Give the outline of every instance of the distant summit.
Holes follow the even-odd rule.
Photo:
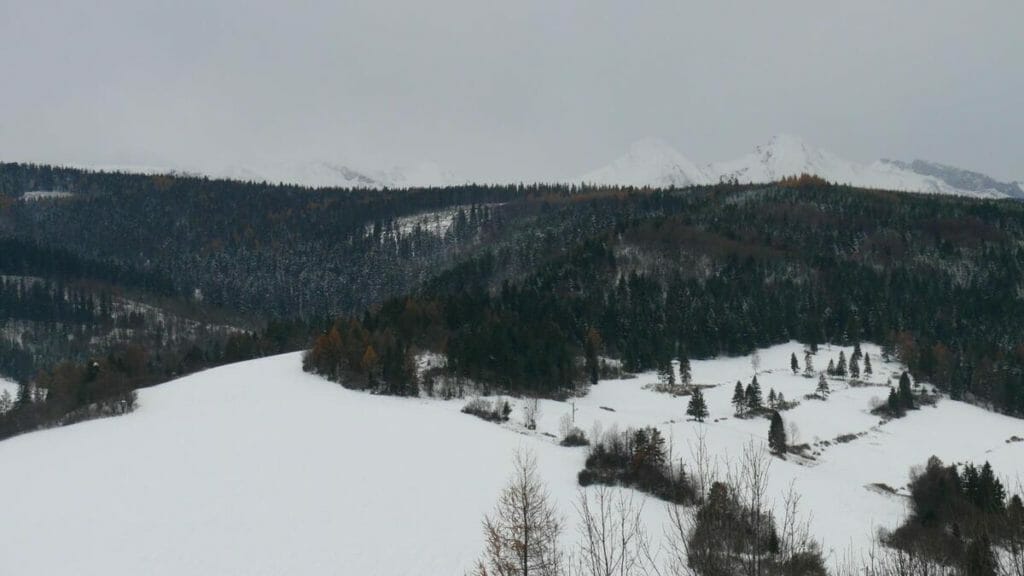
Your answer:
[[[712,163],[700,168],[662,140],[648,139],[632,144],[628,153],[608,165],[576,178],[573,182],[609,185],[664,187],[679,187],[735,180],[741,183],[764,183],[802,174],[815,175],[832,182],[863,187],[937,194],[947,194],[985,198],[1024,198],[1024,191],[1018,183],[1003,183],[983,174],[921,160],[908,163],[890,160],[881,160],[868,164],[862,164],[844,159],[828,151],[814,147],[798,136],[783,133],[775,136],[766,144],[757,146],[754,151],[736,159]]]
[[[714,182],[708,174],[666,142],[655,138],[648,138],[633,143],[628,152],[608,165],[573,179],[577,182],[598,185],[617,185],[663,187],[683,187]]]

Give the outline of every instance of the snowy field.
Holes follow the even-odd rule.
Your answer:
[[[0,556],[3,574],[76,574],[81,575],[462,574],[483,548],[480,521],[491,510],[511,468],[511,454],[521,446],[534,451],[552,496],[567,520],[566,542],[575,539],[576,474],[582,466],[586,449],[560,447],[547,434],[558,435],[559,419],[573,408],[567,403],[544,401],[537,432],[522,430],[518,406],[510,423],[498,426],[458,412],[466,400],[399,399],[354,392],[302,372],[298,353],[218,368],[139,392],[140,407],[134,414],[35,433],[0,442],[0,493],[9,495],[0,518]],[[888,380],[898,378],[899,366],[883,363],[876,346],[864,346],[874,365],[873,387],[850,388],[835,379],[828,402],[805,400],[783,417],[820,454],[815,461],[773,460],[770,483],[778,495],[793,482],[827,552],[836,558],[868,544],[877,527],[895,527],[905,512],[905,497],[870,488],[875,482],[903,488],[910,468],[935,454],[947,462],[990,461],[1011,484],[1024,467],[1024,443],[1006,443],[1011,436],[1024,436],[1024,422],[948,400],[883,425],[869,413],[870,404],[886,399]],[[694,382],[717,386],[704,391],[713,419],[703,425],[683,420],[687,400],[647,390],[656,375],[602,382],[575,402],[577,426],[589,431],[596,420],[605,427],[655,425],[671,436],[675,454],[687,456],[695,435],[703,428],[713,454],[725,461],[751,440],[765,441],[769,421],[733,419],[730,401],[737,378],[747,384],[753,372],[749,357],[693,362]],[[813,391],[817,382],[789,372],[790,352],[803,364],[802,345],[792,343],[761,351],[758,378],[766,396],[771,387],[794,401]],[[645,518],[651,533],[659,534],[666,515],[660,501],[646,500]],[[819,369],[838,356],[839,348],[822,347],[814,361]],[[849,443],[815,444],[843,434],[866,433]]]
[[[7,379],[0,377],[0,395],[4,390],[8,392],[12,398],[16,397],[18,387],[17,383]]]

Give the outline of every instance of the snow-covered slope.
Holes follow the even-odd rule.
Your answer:
[[[938,194],[950,194],[985,198],[1024,197],[1024,192],[1017,183],[1001,183],[985,175],[919,160],[909,163],[886,160],[863,164],[847,160],[827,151],[813,147],[797,136],[786,134],[779,134],[747,155],[731,160],[711,163],[699,168],[665,142],[654,139],[645,140],[632,145],[628,153],[610,164],[573,180],[594,184],[662,187],[676,187],[736,180],[742,183],[765,183],[805,173],[819,176],[833,182],[865,187]]]
[[[0,519],[0,550],[5,574],[151,575],[300,574],[462,574],[468,569],[482,547],[480,520],[491,508],[510,470],[511,452],[523,446],[534,451],[551,493],[566,521],[565,542],[575,540],[576,473],[583,465],[585,450],[559,447],[546,434],[557,434],[559,419],[573,410],[566,402],[543,401],[537,432],[523,430],[518,406],[509,425],[499,426],[459,413],[464,401],[392,398],[351,391],[302,372],[298,353],[217,368],[140,392],[140,407],[134,414],[24,435],[0,443],[0,469],[0,493],[8,495]],[[867,545],[877,525],[892,527],[905,512],[905,499],[870,487],[880,481],[898,489],[906,483],[908,470],[934,454],[949,462],[990,460],[1001,475],[1024,474],[1024,443],[1006,443],[1011,436],[1024,436],[1024,422],[948,400],[882,426],[868,411],[870,404],[882,401],[899,366],[882,362],[877,347],[865,346],[875,366],[874,387],[851,387],[833,380],[833,395],[827,402],[807,400],[783,416],[798,442],[808,442],[821,454],[812,462],[773,460],[770,476],[771,493],[778,497],[793,481],[816,534],[835,557]],[[705,431],[711,453],[723,459],[737,455],[747,441],[764,442],[768,421],[732,419],[729,401],[735,381],[752,377],[749,357],[693,362],[694,381],[713,386],[705,391],[713,421],[702,424],[682,421],[687,400],[647,390],[656,375],[600,383],[575,403],[577,424],[587,431],[598,421],[605,427],[656,425],[672,439],[674,453],[688,459],[697,432]],[[815,389],[816,381],[791,374],[788,355],[795,351],[802,362],[802,346],[794,342],[761,351],[760,383],[794,400]],[[666,515],[662,503],[648,500],[643,517],[651,534],[660,534]],[[820,368],[840,351],[823,347],[814,360]],[[823,443],[849,433],[864,435],[847,443]]]
[[[872,188],[939,194],[950,194],[988,198],[1001,198],[1009,195],[993,187],[975,186],[964,186],[951,177],[942,177],[940,173],[923,169],[914,169],[915,164],[922,167],[937,165],[920,161],[911,164],[882,160],[866,165],[843,159],[827,151],[813,147],[797,136],[782,134],[776,136],[766,145],[758,146],[754,152],[734,160],[708,165],[708,171],[715,175],[716,180],[737,180],[742,183],[768,182],[805,173],[819,176],[833,182]]]
[[[774,137],[767,145],[759,146],[753,152],[735,160],[713,163],[708,168],[717,180],[730,180],[734,178],[742,183],[775,181],[787,176],[798,175],[802,173],[814,174],[841,182],[850,182],[858,178],[859,167],[828,152],[810,147],[798,137],[786,134],[781,134]]]
[[[160,167],[136,165],[75,165],[74,167],[89,170],[152,175],[161,174],[188,176],[203,176],[250,182],[267,182],[277,184],[290,184],[313,187],[366,188],[398,188],[455,186],[468,183],[432,162],[422,162],[383,169],[356,169],[342,163],[320,160],[303,161],[265,161],[242,164],[232,164],[220,167]]]
[[[608,165],[573,179],[575,183],[602,185],[618,185],[644,187],[683,187],[711,183],[712,179],[700,168],[664,141],[651,138],[633,143],[628,152]]]
[[[436,163],[424,162],[406,166],[397,166],[384,170],[357,170],[345,165],[324,161],[302,162],[281,162],[229,167],[221,171],[209,172],[214,176],[246,181],[294,184],[317,187],[376,188],[398,188],[444,186],[456,185],[466,183],[449,172],[444,171]]]

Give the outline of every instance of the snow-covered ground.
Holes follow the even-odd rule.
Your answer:
[[[510,471],[512,451],[523,446],[534,451],[551,493],[568,522],[567,541],[575,538],[573,504],[586,449],[556,446],[559,420],[573,409],[567,402],[544,401],[536,433],[519,427],[520,410],[507,425],[495,425],[458,412],[465,400],[401,399],[354,392],[302,372],[298,353],[218,368],[139,392],[140,407],[134,414],[30,434],[0,442],[0,493],[9,495],[0,518],[0,552],[5,574],[459,574],[465,571],[482,550],[481,517],[491,509]],[[834,380],[829,401],[806,400],[783,416],[799,429],[799,441],[812,443],[845,434],[867,432],[849,443],[816,446],[820,456],[812,462],[772,460],[771,483],[776,495],[793,482],[827,551],[838,557],[869,542],[877,526],[894,526],[905,512],[905,499],[871,488],[872,483],[905,486],[909,469],[935,454],[949,462],[990,460],[1000,474],[1014,476],[1024,468],[1024,443],[1006,443],[1011,436],[1024,436],[1024,422],[948,400],[883,425],[867,410],[887,396],[886,382],[898,376],[899,366],[882,362],[877,347],[864,346],[875,367],[874,386],[853,388]],[[705,391],[713,422],[699,424],[682,420],[688,399],[650,391],[656,375],[602,382],[574,403],[579,427],[656,425],[671,436],[675,455],[687,456],[695,435],[704,429],[711,452],[723,460],[737,454],[748,441],[764,442],[768,421],[734,419],[729,401],[737,378],[748,383],[753,372],[749,357],[693,362],[694,382],[716,386]],[[802,345],[791,343],[761,351],[758,378],[766,394],[773,388],[793,401],[812,391],[818,382],[789,372],[791,352],[803,363]],[[663,504],[648,499],[644,516],[652,533],[659,534],[665,517]],[[839,348],[822,347],[814,360],[819,369],[838,356]]]
[[[10,380],[0,377],[0,394],[6,391],[10,394],[13,399],[16,396],[18,385],[14,382]]]
[[[73,197],[72,193],[65,191],[26,191],[21,197],[22,200],[27,202],[34,201],[52,199],[57,199]]]

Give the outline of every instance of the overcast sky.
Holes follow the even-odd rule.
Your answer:
[[[273,160],[324,159],[371,167],[431,160],[463,177],[520,180],[573,176],[609,162],[638,138],[663,137],[695,162],[737,157],[779,132],[789,132],[852,160],[924,158],[982,171],[1001,179],[1024,179],[1024,3],[1020,0],[687,1],[677,0],[481,0],[191,1],[97,1],[0,0],[0,160],[208,167]]]

